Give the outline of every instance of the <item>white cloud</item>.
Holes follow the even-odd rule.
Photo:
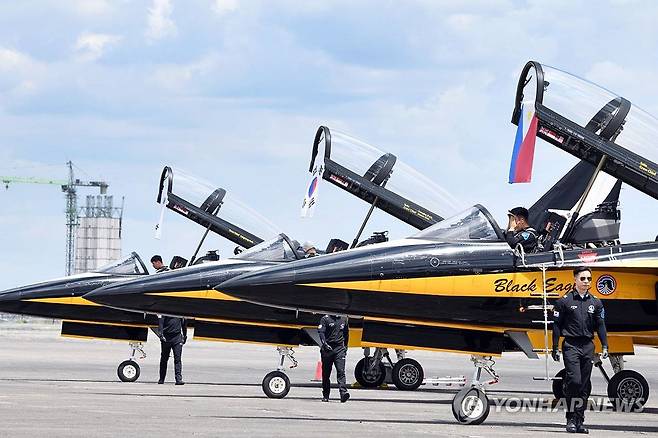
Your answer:
[[[71,5],[76,13],[82,16],[92,17],[97,16],[102,16],[107,14],[112,11],[112,7],[107,0],[74,0]]]
[[[83,33],[78,38],[74,47],[77,53],[78,59],[85,61],[93,61],[102,57],[106,49],[118,43],[123,38],[120,36],[107,34]]]
[[[158,40],[170,36],[174,36],[178,33],[176,25],[171,17],[173,11],[173,7],[170,0],[153,0],[152,6],[148,10],[148,27],[146,33],[147,38],[152,41]]]
[[[33,62],[30,57],[18,51],[11,49],[0,47],[0,72],[5,71],[12,71],[28,69]]]
[[[212,9],[217,15],[222,16],[229,14],[234,11],[238,8],[238,0],[216,0],[213,2]]]
[[[0,96],[3,96],[3,105],[15,98],[18,99],[32,95],[37,91],[39,79],[43,77],[46,69],[43,65],[35,60],[30,56],[19,51],[0,46]]]

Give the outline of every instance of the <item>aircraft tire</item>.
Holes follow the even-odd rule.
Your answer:
[[[631,370],[623,370],[613,375],[609,382],[607,390],[610,401],[614,409],[625,412],[640,411],[647,401],[649,396],[649,386],[647,380],[638,372]]]
[[[565,392],[564,381],[566,374],[566,369],[562,369],[557,373],[555,377],[559,377],[562,379],[557,379],[552,381],[552,391],[554,396],[556,400],[560,400],[565,398]],[[591,393],[591,378],[588,384],[589,389],[587,393]]]
[[[490,403],[486,394],[480,389],[473,387],[466,387],[458,392],[453,399],[452,404],[452,411],[455,418],[459,423],[467,425],[478,425],[484,422],[488,416],[490,411]]]
[[[556,400],[560,400],[565,398],[564,384],[564,380],[566,373],[566,369],[563,369],[558,372],[555,377],[560,379],[552,380],[552,391],[554,396]]]
[[[392,378],[393,382],[398,389],[410,391],[418,388],[422,384],[424,377],[424,372],[420,363],[414,359],[408,358],[404,358],[396,362],[392,370]]]
[[[117,374],[119,378],[122,382],[133,382],[137,381],[140,375],[140,367],[135,361],[131,360],[125,360],[118,366],[117,370]]]
[[[364,388],[375,388],[381,386],[384,382],[386,378],[386,369],[383,363],[379,362],[379,373],[366,373],[366,360],[372,360],[372,357],[364,357],[358,361],[355,367],[354,374],[356,381]]]
[[[262,388],[265,394],[270,398],[282,399],[288,394],[291,386],[290,381],[287,375],[281,371],[272,371],[265,376],[262,382]]]

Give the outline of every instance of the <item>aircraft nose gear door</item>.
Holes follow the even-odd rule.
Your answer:
[[[140,367],[136,361],[136,351],[140,353],[140,355],[137,359],[143,359],[147,356],[143,348],[143,342],[130,342],[129,344],[131,351],[131,355],[129,359],[124,361],[118,366],[117,373],[120,380],[124,382],[133,382],[137,381],[140,375]]]
[[[262,388],[265,394],[270,398],[284,398],[289,392],[291,385],[288,376],[283,372],[285,359],[288,358],[292,363],[290,366],[291,369],[297,367],[298,363],[294,356],[294,350],[290,347],[284,347],[280,346],[276,348],[280,358],[279,364],[276,371],[272,371],[265,376],[262,382]]]

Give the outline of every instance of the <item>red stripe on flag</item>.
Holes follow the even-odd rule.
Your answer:
[[[531,181],[534,155],[538,120],[535,114],[532,118],[528,131],[521,145],[516,163],[515,182],[519,182],[522,183]]]

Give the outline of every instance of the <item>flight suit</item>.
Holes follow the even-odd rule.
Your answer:
[[[332,365],[336,368],[338,384],[342,403],[350,397],[346,386],[345,365],[349,336],[348,319],[344,316],[324,315],[321,319],[318,329],[319,336],[322,344],[321,350],[322,372],[322,385],[323,399],[328,399],[330,394],[330,378],[332,370]]]
[[[182,348],[187,339],[187,324],[185,319],[158,315],[158,332],[161,342],[161,353],[159,379],[159,383],[163,383],[165,379],[170,352],[173,351],[174,357],[174,365],[176,384],[183,384],[182,375]]]
[[[538,244],[538,233],[533,227],[529,227],[522,230],[514,232],[515,231],[506,231],[505,236],[506,240],[511,247],[514,248],[519,244],[521,244],[523,248],[525,253],[531,253],[536,251]]]
[[[575,289],[558,300],[554,307],[553,340],[553,349],[556,350],[558,345],[560,336],[564,336],[562,349],[566,373],[564,380],[565,395],[567,403],[567,422],[572,422],[578,427],[582,427],[584,420],[584,415],[591,389],[591,376],[594,347],[593,339],[595,330],[597,332],[602,345],[607,349],[607,334],[605,324],[605,313],[602,301],[588,292],[582,297]]]

